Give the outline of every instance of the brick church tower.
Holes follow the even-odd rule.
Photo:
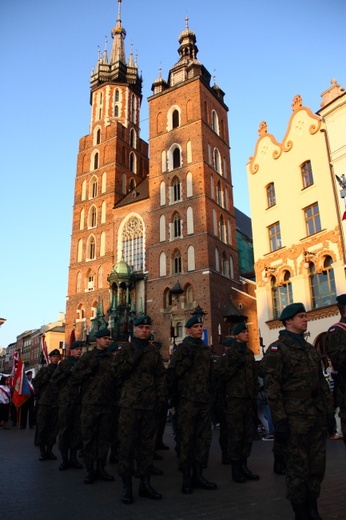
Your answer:
[[[246,297],[239,275],[231,176],[227,111],[222,90],[211,82],[211,75],[197,59],[198,50],[195,33],[189,29],[188,22],[179,37],[179,59],[169,72],[167,81],[160,77],[154,81],[149,101],[149,126],[150,162],[148,144],[140,139],[140,114],[142,81],[132,55],[126,62],[124,44],[126,33],[121,24],[120,1],[118,0],[118,19],[112,33],[113,43],[110,59],[105,51],[100,57],[91,78],[91,132],[80,140],[76,179],[66,320],[66,341],[68,346],[71,330],[78,339],[91,339],[97,328],[108,325],[116,341],[126,340],[131,331],[133,318],[144,312],[152,316],[155,339],[162,343],[162,351],[167,357],[174,343],[179,343],[185,335],[184,322],[196,311],[204,314],[205,339],[217,354],[221,351],[220,341],[229,335],[233,323],[244,319],[240,307],[247,316],[254,316],[250,308],[253,297]]]

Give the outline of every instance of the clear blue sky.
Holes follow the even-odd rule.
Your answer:
[[[117,20],[117,0],[12,0],[0,2],[0,142],[1,146],[0,163],[1,178],[0,193],[1,231],[2,242],[1,255],[0,317],[8,319],[0,329],[0,347],[5,347],[21,333],[58,319],[58,312],[65,312],[75,172],[79,138],[87,134],[90,120],[89,89],[90,72],[97,62],[98,46],[103,50],[106,36],[111,49],[110,33]],[[281,142],[286,129],[294,95],[301,94],[304,104],[316,112],[320,106],[320,94],[329,87],[332,77],[346,88],[346,0],[219,0],[215,3],[204,0],[177,0],[158,4],[158,0],[122,0],[122,24],[127,32],[125,43],[128,58],[132,42],[143,77],[142,138],[148,140],[147,99],[152,93],[151,86],[162,67],[162,75],[166,80],[170,68],[178,61],[178,36],[185,27],[185,17],[189,17],[189,27],[196,33],[199,59],[216,78],[216,82],[226,93],[225,100],[228,107],[235,206],[250,216],[247,183],[246,163],[254,151],[259,123],[265,119],[269,131]]]

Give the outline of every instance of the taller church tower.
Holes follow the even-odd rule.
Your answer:
[[[167,81],[160,77],[153,82],[149,105],[150,167],[148,144],[140,139],[140,110],[142,94],[142,81],[132,54],[126,62],[124,45],[125,31],[121,23],[121,0],[118,0],[118,15],[116,25],[112,32],[113,44],[110,59],[105,51],[100,57],[91,77],[91,132],[80,140],[76,178],[66,323],[66,341],[68,345],[72,329],[77,339],[85,339],[96,328],[108,325],[116,342],[127,339],[135,316],[148,312],[152,316],[155,339],[162,343],[162,351],[167,357],[175,343],[181,342],[186,333],[184,324],[194,311],[204,315],[205,340],[218,354],[222,351],[221,342],[230,332],[233,323],[246,318],[239,309],[252,319],[253,313],[246,312],[256,299],[246,294],[239,278],[227,117],[228,109],[224,101],[224,93],[215,83],[211,84],[211,75],[197,58],[196,34],[187,25],[179,37],[179,59],[169,72]]]
[[[69,342],[69,333],[74,327],[76,336],[86,339],[91,327],[91,320],[98,315],[105,315],[111,303],[107,279],[117,258],[117,237],[114,227],[114,205],[148,175],[148,144],[140,139],[140,109],[142,97],[142,80],[138,73],[138,67],[132,54],[126,61],[124,42],[126,32],[121,23],[121,0],[118,0],[118,14],[116,24],[112,31],[113,43],[109,59],[106,50],[100,55],[94,71],[91,75],[91,92],[90,96],[91,112],[90,133],[80,139],[76,173],[67,303],[66,316],[67,332],[66,341]]]

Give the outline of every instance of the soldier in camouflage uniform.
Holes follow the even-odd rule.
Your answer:
[[[51,460],[57,460],[56,455],[52,452],[52,448],[56,441],[59,429],[58,416],[59,397],[57,387],[51,381],[52,377],[60,359],[60,353],[58,349],[55,349],[49,353],[49,364],[42,367],[38,372],[33,382],[37,404],[36,430],[35,433],[35,445],[40,447],[40,461]]]
[[[82,407],[81,412],[81,427],[83,447],[83,453],[87,468],[87,474],[84,480],[84,484],[91,484],[97,479],[105,481],[113,481],[114,477],[105,471],[105,465],[113,433],[112,428],[113,424],[112,417],[114,406],[114,380],[111,369],[111,364],[113,357],[107,350],[111,339],[109,329],[100,329],[95,335],[96,345],[94,349],[83,354],[74,367],[70,379],[74,392],[81,392]]]
[[[228,452],[232,467],[232,477],[235,482],[244,483],[248,480],[259,480],[259,476],[251,471],[247,466],[247,460],[251,452],[254,437],[257,396],[259,391],[259,384],[254,355],[247,345],[249,334],[245,323],[239,323],[233,327],[232,332],[234,338],[226,353],[221,359],[218,371],[225,386],[225,411],[227,426]]]
[[[122,503],[127,504],[133,503],[132,486],[132,477],[134,473],[134,465],[135,459],[140,480],[138,493],[140,497],[145,497],[156,500],[161,499],[162,495],[153,488],[150,482],[150,476],[152,472],[156,435],[156,414],[165,404],[164,374],[165,370],[159,350],[149,339],[151,331],[151,316],[141,316],[134,321],[134,336],[131,343],[124,344],[122,348],[113,359],[113,364],[112,368],[117,387],[121,388],[120,409],[118,428],[119,450],[119,473],[123,481]]]
[[[83,469],[83,467],[77,459],[77,451],[82,447],[81,428],[80,421],[81,407],[79,390],[73,387],[69,384],[69,380],[74,366],[75,366],[82,354],[82,342],[75,340],[69,348],[70,355],[60,362],[52,377],[52,382],[57,386],[59,393],[59,447],[62,457],[62,462],[59,467],[60,472],[69,468]]]
[[[339,417],[340,417],[344,443],[346,443],[346,294],[342,294],[336,298],[341,318],[339,322],[330,327],[326,336],[326,347],[327,353],[332,363],[333,367],[338,373],[338,387],[336,390],[340,395],[340,408]]]
[[[286,473],[286,495],[292,506],[297,520],[320,519],[317,507],[317,502],[325,472],[326,452],[326,444],[328,428],[333,428],[335,423],[332,396],[323,374],[320,356],[314,347],[305,341],[304,334],[307,329],[308,320],[304,305],[300,303],[293,303],[284,308],[279,318],[283,323],[285,330],[279,332],[279,339],[268,347],[265,364],[265,390],[275,429],[275,435],[279,437],[280,442],[288,442],[288,463]]]
[[[179,463],[179,468],[183,474],[182,494],[191,494],[194,486],[209,490],[217,489],[217,485],[205,479],[201,470],[206,466],[208,458],[212,435],[211,429],[212,395],[212,385],[213,363],[211,349],[202,342],[203,328],[201,316],[194,315],[185,324],[188,335],[178,347],[172,357],[167,370],[167,384],[171,405],[176,408],[177,426],[177,451]],[[191,468],[193,472],[191,477]]]

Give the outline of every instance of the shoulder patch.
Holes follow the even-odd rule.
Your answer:
[[[332,333],[336,331],[337,330],[335,326],[331,327],[328,331],[330,333]]]
[[[278,351],[278,347],[277,345],[273,345],[270,347],[270,351],[272,352],[276,352]]]

